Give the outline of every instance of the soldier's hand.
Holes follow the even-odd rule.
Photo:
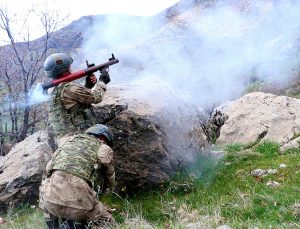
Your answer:
[[[106,84],[108,84],[110,81],[110,76],[107,72],[106,74],[101,74],[99,78],[99,81],[101,81],[105,83]]]
[[[93,74],[89,75],[86,77],[85,87],[90,89],[97,83],[97,79],[95,75]]]
[[[108,74],[109,72],[109,67],[105,67],[101,69],[100,70],[101,74]]]

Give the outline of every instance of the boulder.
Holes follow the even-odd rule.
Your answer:
[[[107,91],[103,102],[93,107],[98,119],[110,127],[115,136],[115,142],[114,149],[116,161],[116,174],[118,186],[120,190],[126,190],[127,193],[135,192],[142,188],[147,188],[168,181],[178,167],[191,160],[200,152],[202,148],[207,146],[204,134],[200,126],[196,108],[189,105],[167,86],[160,83],[148,82],[150,83],[139,83],[127,85],[110,86]]]
[[[219,144],[239,143],[243,144],[260,140],[268,140],[280,143],[283,149],[288,146],[299,147],[298,138],[300,135],[300,100],[285,96],[278,96],[268,93],[256,92],[254,93],[247,94],[236,100],[230,102],[217,108],[227,119],[221,129],[217,142]]]
[[[38,198],[39,187],[41,183],[43,171],[45,170],[46,163],[51,159],[52,151],[47,142],[47,133],[44,131],[40,131],[30,136],[20,143],[14,146],[8,154],[0,159],[0,211],[10,208],[18,206],[22,203],[30,203],[34,204]]]

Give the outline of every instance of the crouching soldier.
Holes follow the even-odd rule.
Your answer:
[[[113,162],[113,152],[111,148],[113,141],[113,136],[106,125],[96,124],[86,130],[84,134],[75,135],[71,137],[61,146],[56,150],[52,158],[48,163],[46,168],[47,172],[47,177],[42,183],[40,190],[40,207],[44,210],[46,223],[49,228],[86,228],[88,224],[94,226],[91,228],[108,228],[114,225],[115,221],[109,208],[105,206],[97,199],[97,192],[100,188],[102,192],[113,188],[115,184],[115,174]]]

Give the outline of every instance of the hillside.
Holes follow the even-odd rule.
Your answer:
[[[115,193],[102,196],[100,200],[117,210],[113,213],[118,222],[118,228],[138,229],[143,228],[181,228],[200,229],[259,228],[263,229],[268,228],[287,228],[291,229],[300,228],[299,185],[300,179],[299,162],[299,148],[295,151],[289,151],[284,154],[279,154],[279,147],[277,143],[266,142],[251,148],[247,145],[229,144],[225,149],[227,156],[222,161],[210,160],[199,157],[188,170],[178,171],[177,177],[162,186],[131,197],[125,197]],[[44,227],[43,214],[34,206],[25,205],[21,208],[9,210],[7,214],[1,216],[8,222],[0,228],[28,229]],[[199,173],[199,167],[204,168],[205,173]]]
[[[247,1],[183,0],[160,14],[149,17],[136,17],[125,15],[107,15],[85,16],[55,32],[49,41],[47,53],[66,52],[73,56],[72,71],[85,68],[85,61],[100,63],[106,61],[112,52],[121,62],[110,68],[111,78],[104,101],[93,107],[99,122],[106,124],[113,130],[116,138],[115,142],[117,187],[113,192],[101,195],[101,201],[114,210],[113,214],[118,223],[117,228],[185,228],[189,229],[290,228],[300,228],[300,143],[299,139],[300,57],[300,3],[296,1]],[[44,98],[42,94],[31,94],[37,83],[47,81],[41,68],[44,56],[36,62],[38,72],[33,84],[23,84],[22,71],[12,53],[13,46],[0,47],[0,55],[12,57],[0,60],[0,101],[2,109],[0,116],[0,207],[1,211],[0,228],[41,228],[45,226],[42,213],[37,207],[38,191],[45,165],[53,152],[49,145],[46,127],[48,122],[45,101],[28,106],[27,95]],[[32,73],[30,62],[32,52],[25,53],[27,43],[17,43],[18,48],[24,53],[24,69]],[[37,54],[43,49],[45,36],[30,42]],[[26,110],[30,125],[23,139],[17,134],[23,130]],[[1,225],[3,218],[7,223]]]

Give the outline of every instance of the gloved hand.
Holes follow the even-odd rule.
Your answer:
[[[101,74],[99,78],[99,80],[105,83],[106,84],[108,84],[110,81],[110,75],[108,74],[109,70],[109,68],[107,67],[105,68],[100,69]]]
[[[88,75],[86,78],[85,85],[85,87],[90,89],[97,83],[97,79],[95,75],[93,73],[92,75]]]
[[[109,67],[105,67],[101,69],[100,70],[101,74],[108,74],[109,72]]]

